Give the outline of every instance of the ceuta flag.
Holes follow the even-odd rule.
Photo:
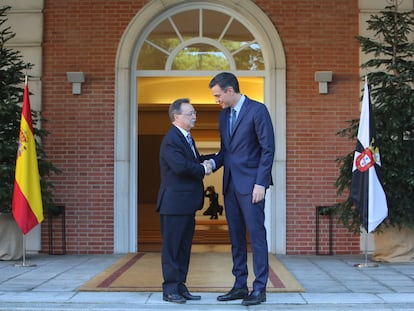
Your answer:
[[[388,210],[386,196],[382,184],[381,165],[379,149],[376,143],[376,135],[373,115],[372,112],[368,83],[365,81],[364,91],[362,103],[360,120],[358,132],[356,148],[354,155],[354,159],[352,171],[351,190],[350,196],[356,206],[360,212],[363,226],[368,233],[372,232],[388,215]]]
[[[14,218],[24,235],[44,220],[38,165],[36,150],[36,145],[32,122],[28,85],[26,77],[25,86],[19,137],[16,165],[14,187],[12,203],[12,210]]]

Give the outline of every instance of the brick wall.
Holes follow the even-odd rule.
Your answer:
[[[338,168],[335,159],[353,150],[355,144],[334,134],[346,126],[345,120],[359,117],[359,64],[358,44],[354,37],[358,34],[358,1],[341,1],[256,1],[270,17],[282,38],[286,53],[287,65],[287,249],[289,254],[298,254],[315,253],[315,205],[329,205],[338,201],[334,184],[338,174]],[[334,223],[334,253],[359,253],[359,237],[352,236],[340,225]],[[333,71],[333,81],[328,84],[329,94],[320,95],[318,91],[319,85],[314,80],[314,71]],[[327,220],[322,217],[321,251],[326,252],[328,248]]]
[[[113,211],[114,95],[114,75],[115,57],[120,39],[129,22],[147,1],[126,0],[122,1],[46,0],[44,9],[43,104],[44,115],[49,121],[44,126],[53,134],[44,142],[51,159],[64,173],[54,177],[57,201],[66,205],[67,235],[67,248],[69,253],[113,253]],[[358,44],[354,38],[358,33],[358,0],[283,1],[279,0],[267,1],[257,0],[256,4],[269,16],[282,38],[287,60],[287,251],[291,254],[315,254],[315,206],[335,203],[337,199],[334,185],[339,170],[334,160],[354,149],[354,143],[335,136],[337,131],[346,126],[345,121],[359,116]],[[334,224],[334,253],[359,253],[359,237],[350,234],[338,224]],[[318,94],[318,83],[314,81],[314,71],[333,70],[333,82],[329,84],[329,95]],[[72,85],[66,81],[66,71],[84,71],[87,80],[82,85],[82,95],[72,95]],[[321,240],[321,253],[328,249],[327,222],[323,217]],[[47,252],[47,222],[42,233],[42,244]]]
[[[63,170],[63,174],[53,178],[56,182],[56,200],[66,206],[67,247],[68,253],[113,253],[113,217],[114,109],[114,79],[115,57],[120,38],[130,20],[146,1],[93,1],[74,1],[45,1],[44,18],[44,39],[43,106],[44,116],[49,120],[45,125],[52,133],[46,141],[47,151],[56,166]],[[82,95],[72,95],[72,85],[67,82],[66,71],[81,71],[85,73],[86,81],[82,85]],[[47,246],[46,225],[43,231],[42,245]]]

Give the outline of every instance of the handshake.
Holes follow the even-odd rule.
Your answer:
[[[211,159],[207,160],[200,164],[203,165],[205,170],[205,175],[210,175],[212,173],[213,169],[213,160]]]

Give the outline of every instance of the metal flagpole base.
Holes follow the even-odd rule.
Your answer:
[[[375,263],[360,263],[358,264],[354,264],[354,267],[361,268],[377,268],[379,265]]]
[[[365,250],[364,255],[365,253],[365,259],[364,263],[354,264],[354,267],[359,268],[377,268],[379,265],[375,263],[368,263],[368,254],[367,245],[368,243],[367,238],[368,234],[365,234]]]
[[[16,264],[13,266],[18,267],[34,267],[38,265],[34,264],[31,264],[24,262],[22,263]]]
[[[35,264],[31,264],[26,262],[26,237],[27,236],[23,235],[23,254],[22,263],[13,265],[16,267],[33,267],[37,265]]]

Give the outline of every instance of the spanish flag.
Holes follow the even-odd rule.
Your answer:
[[[12,203],[12,210],[14,218],[24,235],[25,235],[38,224],[42,222],[44,218],[41,193],[40,180],[36,150],[36,145],[33,128],[29,96],[28,84],[26,77],[24,92],[24,96],[20,128],[17,156],[14,187]]]
[[[353,165],[350,196],[357,208],[359,209],[363,226],[368,233],[372,232],[388,215],[387,199],[383,187],[381,170],[382,171],[379,148],[377,144],[376,133],[368,84],[366,78],[365,82],[359,127]]]

